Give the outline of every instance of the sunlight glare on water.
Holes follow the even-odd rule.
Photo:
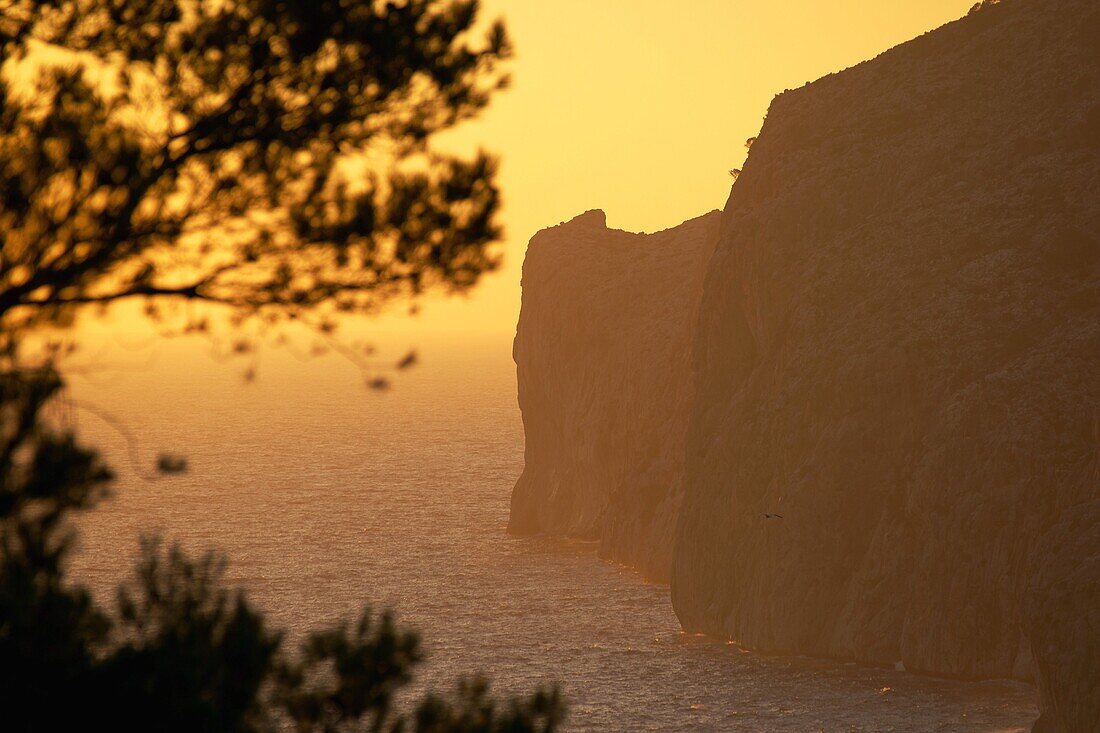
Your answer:
[[[358,371],[334,357],[301,362],[270,355],[254,384],[242,385],[238,369],[204,360],[181,342],[165,346],[149,369],[72,377],[72,398],[109,408],[138,435],[140,459],[151,465],[158,449],[184,453],[191,469],[183,475],[145,483],[134,474],[123,438],[89,414],[77,414],[81,435],[103,448],[120,475],[115,498],[81,520],[81,551],[73,568],[104,600],[133,563],[139,532],[156,530],[194,550],[220,547],[230,558],[230,578],[294,637],[320,623],[353,614],[364,604],[397,609],[401,621],[421,631],[428,656],[417,683],[446,690],[460,673],[485,671],[498,691],[522,692],[543,681],[560,680],[570,705],[569,730],[688,731],[1021,731],[1035,718],[1034,692],[1025,686],[998,682],[965,684],[834,662],[769,658],[741,651],[734,645],[680,632],[665,587],[645,583],[634,571],[599,560],[591,543],[543,538],[515,539],[506,534],[510,490],[523,465],[523,434],[507,342],[424,349],[422,367],[397,375],[394,389],[384,394],[363,389]]]

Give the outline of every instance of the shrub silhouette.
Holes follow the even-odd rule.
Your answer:
[[[968,14],[972,14],[979,12],[992,6],[992,5],[999,4],[1000,0],[981,0],[974,4],[969,11]]]

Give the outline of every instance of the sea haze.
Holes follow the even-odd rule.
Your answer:
[[[106,337],[95,364],[126,363],[71,377],[72,414],[83,439],[103,447],[120,476],[113,499],[83,518],[74,574],[109,603],[115,581],[132,567],[140,532],[155,530],[193,550],[221,548],[230,558],[229,577],[295,638],[320,623],[355,614],[363,604],[396,609],[401,621],[421,631],[428,657],[417,683],[445,690],[462,673],[484,671],[500,692],[520,692],[551,679],[561,681],[570,706],[568,729],[652,731],[999,731],[1024,729],[1036,715],[1034,691],[1013,683],[958,683],[835,662],[760,657],[725,642],[681,634],[665,587],[647,584],[635,571],[599,560],[591,543],[510,537],[506,532],[510,491],[523,466],[523,436],[507,339],[424,347],[418,367],[395,375],[393,388],[384,394],[364,389],[358,369],[336,356],[300,361],[274,349],[263,352],[256,382],[243,384],[244,363],[217,363],[200,343],[177,341],[134,355]],[[164,450],[186,454],[191,469],[185,474],[148,482],[137,476]],[[136,437],[136,465],[124,438],[80,404],[91,404],[119,418]]]

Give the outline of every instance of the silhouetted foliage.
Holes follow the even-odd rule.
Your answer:
[[[968,14],[974,14],[990,7],[993,5],[999,4],[1000,0],[980,0],[971,7]]]
[[[479,8],[475,0],[389,2],[238,0],[216,3],[181,0],[29,0],[9,4],[0,20],[0,40],[6,65],[0,96],[0,221],[6,237],[0,260],[0,316],[8,333],[39,318],[64,316],[71,305],[141,296],[165,296],[230,305],[240,317],[297,317],[313,309],[360,313],[395,295],[418,292],[433,284],[466,289],[498,262],[485,246],[497,237],[495,161],[484,153],[466,161],[431,150],[430,137],[479,112],[508,80],[498,67],[511,50],[502,24],[493,24],[481,44],[470,39]]]
[[[319,334],[330,334],[336,312],[367,312],[387,299],[417,294],[430,285],[466,289],[498,262],[487,246],[499,235],[494,160],[483,153],[468,162],[430,150],[430,137],[477,113],[507,81],[498,66],[511,52],[502,24],[492,24],[482,42],[472,39],[479,8],[474,0],[383,2],[340,0],[16,0],[0,5],[0,229],[5,233],[0,254],[0,692],[5,728],[216,731],[551,731],[561,721],[562,705],[555,688],[503,703],[493,702],[480,678],[462,681],[453,697],[428,696],[403,711],[395,698],[421,659],[417,637],[383,613],[315,632],[294,652],[243,595],[224,584],[224,560],[212,553],[194,560],[177,547],[147,539],[135,577],[121,587],[114,608],[102,607],[65,573],[73,541],[69,519],[106,497],[113,475],[95,451],[80,445],[65,422],[48,419],[64,387],[54,362],[61,349],[46,348],[36,368],[25,362],[20,346],[45,325],[66,325],[78,306],[144,296],[151,316],[162,299],[213,303],[231,313],[231,324],[311,318]],[[164,453],[156,463],[161,475],[186,471],[185,459]],[[206,331],[209,313],[203,312],[185,330]],[[253,346],[241,337],[231,351],[247,354]],[[405,369],[417,360],[412,352],[395,365]]]
[[[96,607],[86,589],[69,587],[63,580],[63,562],[73,540],[64,523],[71,511],[88,508],[105,493],[111,474],[94,453],[78,446],[71,434],[48,430],[39,419],[42,408],[61,386],[61,380],[50,369],[7,373],[0,376],[0,596],[0,694],[6,710],[34,713],[43,730],[50,727],[48,715],[59,715],[58,701],[81,707],[95,695],[86,685],[97,662],[97,650],[106,640],[110,625],[107,615]]]
[[[167,474],[184,473],[187,468],[187,461],[183,457],[166,454],[161,454],[157,459],[156,467],[160,473]]]

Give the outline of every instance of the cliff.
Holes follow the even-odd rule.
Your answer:
[[[1057,524],[1042,536],[1024,604],[1025,628],[1035,657],[1042,714],[1032,733],[1100,733],[1100,498],[1065,510]]]
[[[513,492],[510,531],[522,534],[544,532],[600,540],[601,555],[637,566],[653,578],[666,579],[682,487],[684,441],[690,398],[690,355],[705,263],[717,238],[717,211],[656,234],[639,234],[607,229],[603,212],[593,210],[569,222],[537,233],[529,244],[523,268],[521,313],[513,349],[526,439],[525,468]]]
[[[750,649],[894,663],[933,674],[1031,679],[1036,672],[1023,604],[1031,573],[1044,566],[1048,545],[1039,539],[1068,513],[1098,497],[1100,387],[1100,4],[1090,0],[1005,0],[867,62],[777,97],[724,210],[719,239],[705,278],[693,362],[695,401],[687,431],[685,484],[673,560],[672,598],[684,628],[733,638]],[[1057,614],[1036,601],[1036,617],[1055,625],[1083,624],[1068,607]],[[1100,663],[1086,660],[1076,666],[1100,675]],[[1058,635],[1061,640],[1090,633],[1086,627]]]
[[[525,469],[513,494],[511,529],[600,539],[602,553],[671,580],[672,602],[685,629],[731,638],[751,649],[852,659],[942,675],[1035,680],[1044,710],[1037,732],[1097,731],[1100,443],[1100,5],[1090,0],[1004,0],[860,65],[777,97],[724,210],[652,236],[607,230],[601,211],[536,234],[525,259],[522,310],[514,351],[527,441]]]

